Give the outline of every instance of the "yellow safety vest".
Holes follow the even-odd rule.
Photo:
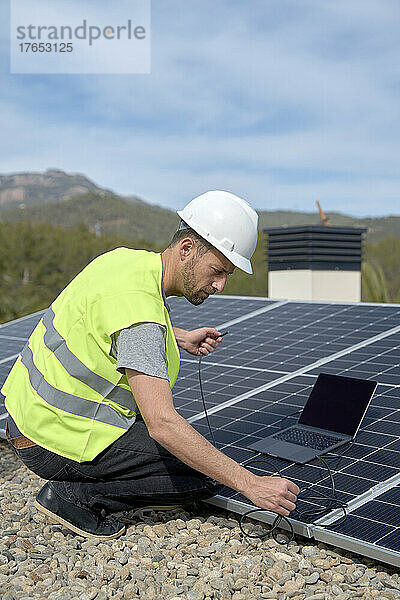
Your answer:
[[[1,391],[6,397],[5,405],[21,432],[28,438],[51,451],[79,462],[89,461],[125,433],[136,419],[137,407],[126,377],[116,370],[116,359],[110,355],[113,334],[134,324],[145,322],[154,322],[165,326],[167,331],[166,344],[167,366],[171,388],[176,381],[179,369],[179,351],[162,294],[162,263],[160,254],[123,248],[118,248],[95,259],[71,281],[47,310],[35,329],[13,367]]]

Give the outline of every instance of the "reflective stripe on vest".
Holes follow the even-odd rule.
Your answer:
[[[42,399],[52,406],[63,411],[105,423],[127,430],[135,420],[136,416],[130,417],[124,417],[108,405],[100,403],[73,395],[55,388],[48,383],[34,363],[32,350],[26,345],[21,354],[21,361],[28,371],[29,380],[32,387]]]
[[[83,383],[97,392],[103,397],[109,399],[130,410],[137,411],[137,407],[133,395],[130,391],[115,385],[92,371],[71,352],[67,345],[66,340],[59,334],[54,325],[54,321],[55,313],[50,306],[46,311],[42,320],[46,331],[44,335],[44,342],[46,346],[56,357],[68,374]]]

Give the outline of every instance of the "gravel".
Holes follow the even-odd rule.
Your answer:
[[[25,467],[4,441],[0,441],[1,524],[0,549],[0,599],[5,600],[104,600],[115,599],[128,600],[140,598],[144,600],[255,600],[268,599],[287,600],[349,600],[361,598],[367,600],[400,600],[400,577],[394,568],[299,537],[287,545],[280,545],[271,539],[246,541],[241,534],[236,515],[206,506],[200,515],[185,511],[148,511],[119,515],[127,524],[127,533],[115,541],[90,540],[73,534],[62,526],[52,524],[33,507],[34,498],[44,482]],[[252,535],[265,531],[261,524],[249,524]]]

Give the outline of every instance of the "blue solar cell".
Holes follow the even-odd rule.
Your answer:
[[[394,439],[390,444],[385,447],[389,450],[391,450],[400,451],[400,439]]]
[[[236,319],[256,310],[275,304],[276,301],[264,299],[252,298],[243,299],[239,298],[231,298],[211,297],[201,305],[195,307],[188,302],[185,298],[172,297],[167,300],[171,310],[170,316],[174,326],[187,329],[191,329],[203,326],[218,326],[225,322]]]
[[[361,540],[372,543],[376,542],[388,534],[393,532],[393,528],[391,526],[376,522],[369,519],[349,515],[343,524],[334,526],[334,524],[329,527],[329,530]]]
[[[399,436],[400,434],[400,423],[391,420],[390,415],[383,420],[377,421],[369,425],[365,429],[366,431],[370,431],[392,435]]]
[[[398,527],[400,523],[400,506],[395,506],[386,502],[382,502],[378,500],[373,500],[364,505],[359,508],[352,514],[370,519],[379,522]]]
[[[400,451],[384,450],[379,450],[368,455],[368,462],[394,467],[398,471],[400,467]]]
[[[385,548],[399,552],[400,544],[400,529],[397,528],[397,529],[393,531],[385,536],[379,541],[379,545]]]
[[[388,490],[382,494],[378,497],[380,501],[387,502],[396,506],[400,507],[400,486],[396,486]],[[396,524],[400,525],[400,521]]]
[[[375,449],[365,445],[361,444],[357,441],[350,446],[345,447],[344,452],[345,456],[350,458],[357,459],[361,459],[366,456],[371,454]],[[336,455],[335,451],[333,451],[332,455]],[[359,434],[356,439],[359,440]],[[338,450],[343,451],[340,447]]]
[[[28,338],[35,327],[40,320],[44,312],[45,311],[40,312],[40,313],[0,325],[0,334],[3,335],[20,337],[26,339]]]
[[[366,479],[371,481],[380,482],[384,481],[392,477],[398,473],[398,469],[386,466],[376,464],[369,462],[370,456],[364,460],[360,461],[345,468],[342,472],[352,474]]]
[[[26,342],[25,340],[17,340],[0,335],[0,360],[4,360],[12,357],[19,354]]]

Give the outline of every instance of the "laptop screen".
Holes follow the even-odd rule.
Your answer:
[[[300,424],[316,427],[352,436],[356,433],[376,386],[378,382],[320,373],[307,401],[299,420]]]

